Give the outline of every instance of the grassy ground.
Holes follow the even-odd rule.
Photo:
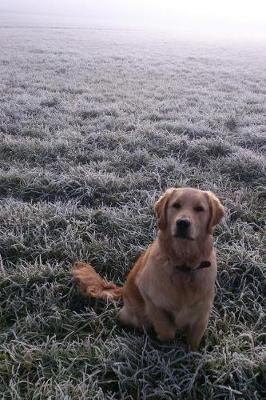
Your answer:
[[[266,282],[263,235],[265,216],[263,209],[266,193],[265,186],[266,114],[266,48],[196,46],[166,39],[142,38],[140,33],[127,35],[123,32],[69,29],[26,29],[4,28],[0,36],[0,188],[1,198],[0,221],[0,399],[239,399],[261,399],[266,396],[265,292]],[[151,242],[155,234],[154,201],[164,189],[171,186],[191,186],[211,190],[218,194],[227,208],[226,218],[216,232],[215,239],[218,250],[219,268],[215,306],[200,352],[187,354],[184,350],[182,338],[169,345],[160,345],[154,337],[124,329],[116,321],[117,306],[83,299],[71,281],[70,270],[72,262],[77,259],[90,260],[103,275],[121,283],[141,250]]]

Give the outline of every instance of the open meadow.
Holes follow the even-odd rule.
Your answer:
[[[266,46],[192,43],[165,37],[115,30],[61,28],[7,27],[0,28],[0,354],[0,398],[4,400],[38,399],[74,400],[197,399],[266,399],[266,370],[265,295],[266,287],[265,242],[266,62]],[[199,352],[186,354],[182,336],[177,336],[174,343],[161,345],[154,337],[121,327],[116,318],[118,306],[83,298],[73,283],[70,272],[73,261],[80,259],[90,261],[103,276],[121,284],[137,256],[154,239],[156,228],[153,204],[163,190],[172,186],[190,186],[214,191],[226,206],[226,217],[214,234],[218,254],[218,274],[215,303],[210,322]]]

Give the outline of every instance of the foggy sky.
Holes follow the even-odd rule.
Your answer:
[[[43,1],[35,0],[0,0],[0,10],[10,11],[14,12],[67,17],[74,20],[78,18],[89,25],[93,25],[138,28],[166,29],[190,35],[236,36],[266,38],[266,0],[159,0],[47,0]]]

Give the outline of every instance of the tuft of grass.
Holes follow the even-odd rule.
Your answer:
[[[245,150],[241,149],[241,150],[234,154],[224,158],[220,160],[218,166],[221,172],[228,174],[233,179],[238,181],[242,181],[249,185],[253,186],[255,182],[259,187],[259,184],[265,182],[266,176],[266,158],[259,154],[255,154],[249,150]]]
[[[231,132],[236,131],[237,127],[237,121],[235,117],[231,116],[230,116],[226,119],[225,123],[225,127],[231,131]]]
[[[231,154],[233,151],[232,145],[228,142],[224,140],[218,139],[220,138],[210,139],[203,138],[198,140],[193,141],[188,147],[186,152],[187,154],[188,160],[195,163],[199,163],[200,165],[204,165],[212,160],[215,160],[215,162],[222,157]]]

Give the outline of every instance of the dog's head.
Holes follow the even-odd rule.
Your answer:
[[[170,188],[163,194],[155,204],[155,210],[158,220],[158,226],[161,231],[167,231],[171,237],[183,240],[196,240],[205,237],[207,235],[212,233],[214,227],[217,225],[224,215],[224,208],[219,200],[212,192],[189,188]]]

